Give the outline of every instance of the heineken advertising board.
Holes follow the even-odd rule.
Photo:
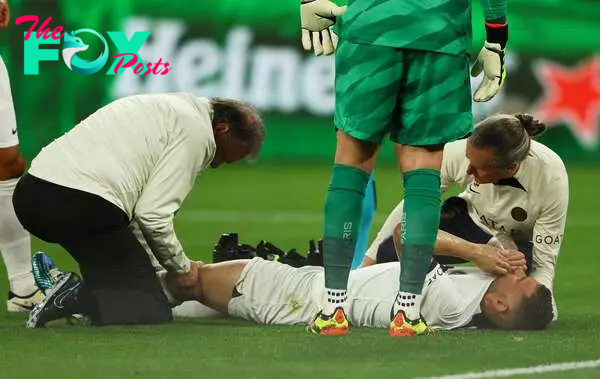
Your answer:
[[[11,28],[0,36],[1,51],[10,69],[23,152],[30,158],[45,144],[71,128],[80,120],[113,99],[138,93],[190,91],[203,96],[233,97],[246,100],[262,111],[267,127],[267,137],[262,156],[263,160],[299,160],[330,161],[333,153],[334,135],[332,123],[334,62],[333,57],[315,57],[303,51],[299,39],[298,1],[292,0],[270,3],[268,7],[259,0],[205,0],[198,2],[178,0],[106,0],[94,3],[75,0],[11,0],[13,21]],[[502,92],[488,104],[474,104],[473,110],[476,120],[495,112],[532,112],[549,124],[549,131],[540,139],[560,154],[569,163],[600,163],[600,43],[599,2],[587,0],[511,0],[509,4],[510,38],[507,60],[508,80]],[[69,69],[62,59],[40,62],[38,75],[25,75],[24,33],[31,27],[32,22],[15,25],[13,20],[22,15],[36,15],[39,19],[38,26],[49,17],[48,28],[63,26],[67,32],[90,28],[106,38],[110,53],[106,66],[94,74],[84,75]],[[122,74],[111,75],[115,60],[112,55],[122,53],[107,32],[121,32],[131,40],[135,32],[150,32],[137,51],[144,62],[170,64],[167,73],[133,74],[133,67],[125,69]],[[483,40],[482,13],[478,1],[473,1],[473,54],[477,53]],[[99,38],[84,36],[89,48],[77,54],[81,59],[94,60],[102,53],[103,46]],[[384,149],[382,162],[392,162],[391,149]],[[61,50],[63,41],[42,47]]]

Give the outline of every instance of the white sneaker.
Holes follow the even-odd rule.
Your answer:
[[[23,297],[17,295],[10,291],[8,295],[7,306],[7,312],[30,312],[35,306],[37,304],[44,300],[45,296],[39,289],[33,293],[27,296]]]

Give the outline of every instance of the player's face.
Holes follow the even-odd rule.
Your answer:
[[[527,276],[523,270],[519,270],[518,272],[504,275],[496,279],[493,284],[493,291],[488,293],[484,298],[482,309],[484,314],[491,320],[500,317],[510,317],[512,312],[516,312],[519,308],[519,304],[527,298],[533,295],[539,283],[532,277]]]
[[[495,151],[491,149],[480,149],[476,148],[469,143],[467,143],[466,155],[470,163],[466,174],[472,175],[477,184],[495,183],[501,179],[513,177],[514,173],[514,168],[499,168],[494,166]]]
[[[515,273],[507,274],[496,279],[495,287],[497,293],[509,296],[520,296],[529,297],[534,293],[539,283],[531,276],[527,276],[523,270],[519,270]]]

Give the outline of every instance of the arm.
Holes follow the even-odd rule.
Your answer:
[[[533,233],[533,265],[532,276],[542,284],[551,290],[553,289],[553,282],[555,274],[555,267],[563,238],[566,221],[569,194],[568,189],[568,179],[565,171],[562,177],[553,181],[552,190],[547,195],[548,201],[540,217],[535,223]]]
[[[482,0],[482,6],[484,14],[486,33],[486,44],[498,44],[498,47],[503,50],[506,46],[508,39],[507,10],[507,0]],[[493,46],[488,48],[493,50]]]
[[[481,253],[478,249],[479,244],[475,244],[441,230],[439,229],[434,249],[436,255],[447,256],[451,256],[463,259],[467,261],[474,262],[478,259]],[[401,253],[401,244],[400,240],[401,228],[399,224],[394,232],[394,245],[397,252]]]
[[[451,256],[463,259],[470,262],[476,262],[481,253],[478,249],[478,245],[441,230],[439,230],[438,233],[434,250],[436,255],[447,256]],[[395,246],[396,244],[396,235],[395,237]]]
[[[160,271],[164,269],[158,261],[154,255],[140,228],[140,227],[136,221],[133,221],[129,226],[132,232],[142,247],[143,247],[147,254],[155,271]]]
[[[197,173],[200,169],[205,158],[202,152],[206,142],[198,128],[198,133],[194,133],[192,128],[182,127],[176,128],[176,132],[163,155],[157,163],[134,209],[134,217],[150,249],[162,266],[170,272],[177,274],[186,274],[190,269],[190,261],[186,255],[175,233],[173,222],[174,215],[193,186]],[[198,118],[186,121],[192,123],[199,123]]]
[[[484,16],[486,23],[502,24],[506,24],[507,6],[507,0],[482,0],[481,2],[484,13]]]
[[[138,224],[143,235],[155,257],[168,271],[183,274],[189,271],[190,261],[184,253],[181,245],[174,231],[173,220],[174,214],[180,207],[183,200],[187,195],[192,187],[195,175],[191,173],[191,169],[179,166],[176,162],[181,158],[176,150],[169,154],[165,155],[148,183],[145,187],[135,209],[135,220]]]
[[[371,266],[376,264],[376,260],[375,260],[370,257],[365,255],[361,264],[359,267],[360,268]]]
[[[487,102],[497,94],[504,84],[506,77],[506,72],[504,62],[504,53],[508,40],[508,26],[506,18],[507,8],[507,0],[482,0],[482,7],[484,11],[486,38],[484,46],[481,50],[476,61],[471,70],[471,76],[476,77],[483,73],[483,79],[473,95],[473,100],[477,102]]]
[[[487,243],[502,250],[518,250],[518,247],[514,241],[507,233],[503,232],[499,232],[493,237]]]
[[[514,269],[523,267],[525,264],[525,258],[522,253],[515,251],[504,251],[488,244],[479,244],[473,243],[439,229],[434,250],[436,255],[457,257],[474,263],[482,270],[493,274],[502,275]],[[394,242],[395,248],[399,256],[401,253],[401,245],[400,241],[401,229],[400,223],[394,231]]]

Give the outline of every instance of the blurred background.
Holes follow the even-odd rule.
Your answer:
[[[263,111],[269,134],[260,161],[329,162],[332,158],[334,136],[331,123],[333,107],[333,57],[313,57],[303,52],[300,42],[297,0],[267,2],[256,0],[208,0],[196,1],[174,0],[11,0],[12,27],[0,34],[1,53],[10,66],[22,151],[30,159],[46,144],[102,105],[116,98],[137,93],[189,91],[205,96],[219,96],[245,99]],[[551,128],[541,140],[557,152],[570,164],[600,164],[599,134],[600,96],[600,21],[600,2],[596,0],[509,0],[510,39],[507,58],[508,80],[502,94],[489,103],[475,105],[474,112],[477,119],[498,111],[529,111],[544,119]],[[146,62],[166,61],[174,68],[166,75],[135,75],[130,68],[122,75],[105,75],[111,65],[92,75],[79,75],[69,70],[62,61],[40,62],[40,75],[23,75],[23,34],[31,24],[13,25],[17,15],[38,15],[41,22],[51,16],[49,27],[64,26],[66,31],[89,28],[107,36],[106,31],[123,31],[129,38],[134,31],[151,31],[150,36],[139,53]],[[477,53],[483,43],[484,31],[479,1],[473,1],[473,54]],[[91,47],[77,55],[85,59],[97,59],[100,42],[96,37],[83,38]],[[384,149],[381,165],[391,163],[391,149]],[[118,53],[112,41],[107,38],[112,54]]]
[[[262,111],[267,128],[267,138],[258,163],[224,168],[206,173],[176,218],[178,233],[190,255],[208,259],[213,244],[222,232],[239,231],[243,242],[255,243],[264,237],[288,247],[305,248],[308,238],[319,238],[321,231],[321,214],[335,143],[332,121],[334,57],[315,57],[301,49],[297,1],[223,0],[184,1],[180,0],[11,0],[12,20],[10,28],[0,34],[0,52],[9,66],[22,152],[29,161],[47,144],[103,105],[120,97],[140,93],[188,91],[207,97],[230,97],[246,100]],[[564,159],[570,173],[572,202],[568,225],[579,234],[600,226],[595,217],[600,208],[592,187],[600,183],[600,21],[600,2],[596,0],[509,0],[510,38],[507,53],[508,79],[501,93],[488,103],[473,105],[476,121],[495,112],[529,111],[548,124],[549,129],[540,139]],[[114,58],[99,72],[91,75],[80,75],[69,70],[62,60],[40,62],[38,75],[24,75],[24,34],[32,24],[15,25],[14,20],[20,15],[37,15],[41,23],[50,16],[49,29],[62,26],[69,32],[83,28],[93,29],[107,37],[111,55],[119,53],[106,32],[122,30],[129,39],[137,31],[150,31],[150,35],[138,53],[147,62],[167,61],[173,69],[166,75],[136,75],[128,68],[123,75],[107,75]],[[377,171],[378,204],[372,235],[401,197],[401,181],[396,172],[392,148],[383,148]],[[480,1],[473,1],[473,56],[483,45],[484,31]],[[103,47],[97,37],[83,36],[90,49],[77,54],[81,59],[95,60]],[[38,247],[51,251],[56,248],[36,243]],[[61,50],[59,44],[41,47]]]

